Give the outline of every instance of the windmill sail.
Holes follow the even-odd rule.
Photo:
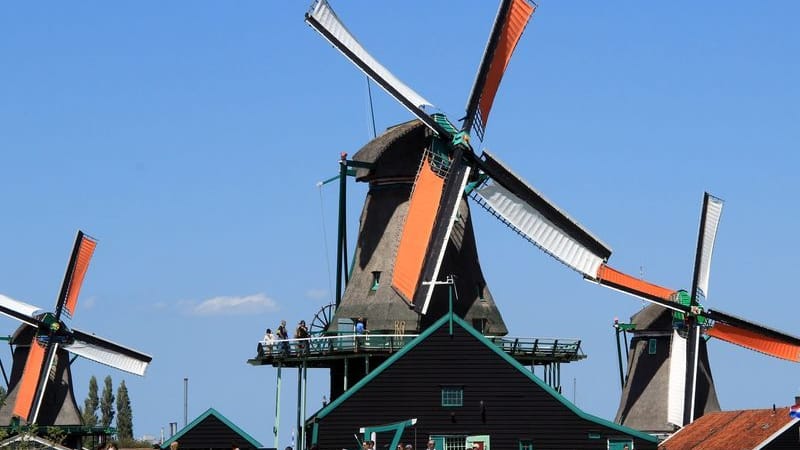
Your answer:
[[[422,274],[422,281],[430,283],[417,290],[414,300],[414,306],[416,311],[426,314],[436,285],[444,256],[454,224],[457,218],[458,206],[462,199],[463,194],[470,172],[470,167],[463,163],[460,150],[455,155],[455,160],[446,180],[441,204],[436,216],[436,224],[428,248]]]
[[[478,136],[482,140],[490,111],[500,83],[518,42],[527,24],[535,9],[535,4],[525,0],[504,0],[500,6],[476,76],[466,109],[464,129],[469,132],[474,126]]]
[[[670,349],[669,362],[668,397],[667,421],[678,426],[683,426],[685,392],[686,374],[686,359],[687,339],[679,334],[677,330],[673,330]]]
[[[42,311],[39,307],[34,306],[18,300],[13,299],[4,295],[0,294],[0,313],[33,326],[37,326],[38,322],[36,321],[35,316]]]
[[[428,154],[423,160],[416,179],[409,203],[408,212],[398,247],[392,282],[393,286],[409,304],[413,303],[422,272],[426,251],[431,238],[444,187],[444,179],[432,169],[434,155]]]
[[[56,318],[58,319],[62,310],[71,318],[74,314],[80,290],[91,259],[97,243],[94,239],[86,235],[82,231],[78,231],[72,255],[70,259],[62,286],[62,290],[56,308]]]
[[[611,254],[610,248],[564,212],[516,175],[510,169],[489,153],[484,150],[482,168],[490,178],[490,182],[475,190],[473,197],[478,203],[532,243],[564,264],[588,277],[597,278],[597,272]]]
[[[420,108],[432,106],[428,101],[400,80],[366,51],[339,19],[326,0],[317,0],[306,15],[306,22],[327,40],[355,65],[418,118],[429,127],[443,137],[449,136],[449,133],[438,124],[426,113]]]
[[[703,209],[702,213],[700,235],[698,241],[698,251],[696,263],[696,290],[690,294],[695,295],[700,295],[704,298],[708,296],[709,279],[711,260],[717,231],[720,221],[723,205],[722,200],[705,192]]]
[[[22,377],[19,383],[19,390],[13,408],[14,415],[28,419],[33,407],[36,396],[39,379],[44,367],[46,352],[46,347],[34,339],[31,343],[25,364]]]
[[[64,349],[72,353],[105,365],[127,372],[137,375],[143,376],[149,364],[152,360],[151,356],[123,346],[103,338],[73,329],[74,343],[64,346]]]

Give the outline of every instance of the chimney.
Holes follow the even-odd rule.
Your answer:
[[[795,405],[800,405],[800,396],[795,396],[794,406]]]

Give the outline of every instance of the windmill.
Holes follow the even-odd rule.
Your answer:
[[[650,338],[657,332],[669,331],[669,351],[667,357],[669,361],[668,386],[665,391],[663,382],[651,388],[666,393],[667,421],[677,426],[683,426],[690,423],[703,412],[719,409],[709,367],[703,334],[772,356],[800,363],[800,339],[790,335],[718,310],[705,309],[702,305],[708,294],[710,267],[714,244],[723,206],[721,199],[705,193],[701,214],[691,291],[669,289],[630,276],[604,265],[599,268],[597,276],[587,279],[654,303],[637,315],[643,323],[641,337]],[[624,388],[617,419],[624,423],[637,407],[636,403],[654,402],[642,396],[643,389],[656,376],[653,367],[658,363],[646,362],[641,356],[646,350],[640,338],[639,343],[631,342],[633,351],[629,365],[629,376]],[[671,318],[671,327],[662,325]],[[664,307],[669,313],[657,310]],[[665,360],[663,352],[659,361]]]
[[[10,423],[13,417],[42,426],[53,425],[81,425],[81,419],[72,391],[70,363],[68,352],[142,377],[152,357],[90,333],[67,327],[63,320],[64,316],[74,318],[80,290],[97,242],[79,230],[53,312],[44,312],[38,307],[0,295],[0,313],[22,322],[12,339],[15,349],[8,397],[0,412],[0,423]]]
[[[371,187],[362,218],[358,253],[369,245],[369,261],[363,257],[355,262],[356,269],[350,285],[360,286],[358,304],[349,303],[347,292],[336,315],[352,317],[370,304],[368,288],[372,286],[412,308],[421,319],[417,320],[394,302],[390,313],[384,313],[383,323],[412,321],[411,330],[424,328],[424,315],[446,309],[436,288],[445,276],[455,273],[462,316],[488,322],[482,331],[499,334],[507,333],[480,273],[469,214],[465,199],[467,194],[518,233],[562,262],[584,274],[594,274],[611,253],[609,248],[516,175],[487,150],[478,155],[473,151],[471,134],[482,140],[490,111],[501,80],[517,43],[536,6],[526,0],[505,0],[501,2],[468,99],[462,125],[459,129],[442,114],[428,114],[431,103],[403,83],[367,52],[342,23],[325,0],[314,2],[305,20],[348,59],[412,113],[419,121],[394,127],[360,150],[355,159],[369,164],[358,169],[357,179],[370,182]],[[364,231],[368,225],[381,228],[371,234],[387,231],[398,242],[368,242]],[[368,210],[379,198],[391,205],[382,214]],[[387,194],[380,190],[399,183],[407,184],[406,190]],[[386,310],[386,303],[372,308],[376,315]],[[401,172],[396,168],[410,166],[412,172]],[[381,285],[379,278],[388,278],[392,283]],[[372,267],[377,259],[383,270]],[[374,329],[374,318],[369,316],[370,327]]]
[[[679,426],[691,422],[695,414],[696,382],[701,327],[711,336],[775,356],[795,361],[800,358],[800,339],[722,312],[702,309],[700,302],[707,293],[711,254],[722,205],[721,200],[709,195],[705,196],[691,292],[675,291],[630,276],[607,265],[611,252],[610,248],[514,173],[490,152],[475,153],[471,143],[471,132],[481,139],[501,79],[516,45],[536,6],[525,0],[506,0],[501,3],[469,97],[462,127],[458,129],[442,114],[428,114],[425,110],[431,103],[403,83],[367,52],[342,23],[325,0],[317,0],[306,15],[306,21],[348,59],[412,113],[424,125],[405,124],[390,130],[361,150],[369,164],[382,157],[393,163],[415,161],[418,168],[413,181],[388,169],[381,178],[367,166],[358,169],[363,181],[370,181],[376,196],[382,184],[405,181],[412,184],[410,196],[394,194],[394,210],[374,215],[365,207],[360,238],[366,225],[374,221],[391,230],[389,225],[402,221],[397,227],[398,242],[393,252],[386,252],[384,242],[369,242],[371,251],[384,247],[379,258],[391,274],[391,286],[396,295],[422,316],[429,311],[443,265],[452,249],[471,242],[471,224],[462,203],[466,193],[513,230],[545,252],[579,273],[587,280],[633,295],[677,312],[684,325],[676,340],[685,339],[686,359],[684,373],[683,389],[674,388],[673,413],[683,417],[674,419]],[[348,311],[346,294],[340,310],[347,310],[351,315],[369,301],[368,285],[381,290],[379,270],[368,271],[375,256],[369,261],[361,260],[360,303]],[[415,139],[408,138],[424,126],[425,136]],[[413,143],[405,154],[400,148],[410,139]]]

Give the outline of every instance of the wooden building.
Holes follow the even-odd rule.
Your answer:
[[[242,450],[254,450],[262,448],[261,444],[214,409],[210,408],[166,441],[159,447],[163,450],[169,449],[173,442],[179,442],[179,450],[231,450],[234,446]]]
[[[311,444],[323,449],[355,448],[354,436],[363,427],[371,427],[416,419],[415,426],[404,428],[401,442],[423,449],[429,438],[435,441],[437,450],[463,450],[468,441],[479,441],[484,450],[495,448],[527,450],[540,449],[622,449],[626,443],[632,449],[656,449],[657,441],[655,437],[593,416],[582,411],[520,364],[457,315],[445,315],[416,338],[332,402],[307,420],[306,425]],[[375,438],[377,450],[382,450],[392,439],[391,433],[379,433]]]

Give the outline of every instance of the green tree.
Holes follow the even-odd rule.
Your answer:
[[[106,376],[104,380],[104,387],[100,403],[101,421],[101,425],[104,427],[108,427],[112,423],[115,414],[114,407],[114,402],[115,398],[113,393],[112,380],[110,376]]]
[[[98,419],[97,412],[99,404],[98,391],[98,384],[95,376],[91,376],[89,383],[89,389],[82,413],[82,417],[84,425],[89,426],[93,426],[97,425]]]
[[[123,379],[118,387],[116,404],[117,410],[117,417],[116,421],[117,427],[117,436],[119,440],[124,441],[133,440],[132,417],[132,411],[127,388]]]

